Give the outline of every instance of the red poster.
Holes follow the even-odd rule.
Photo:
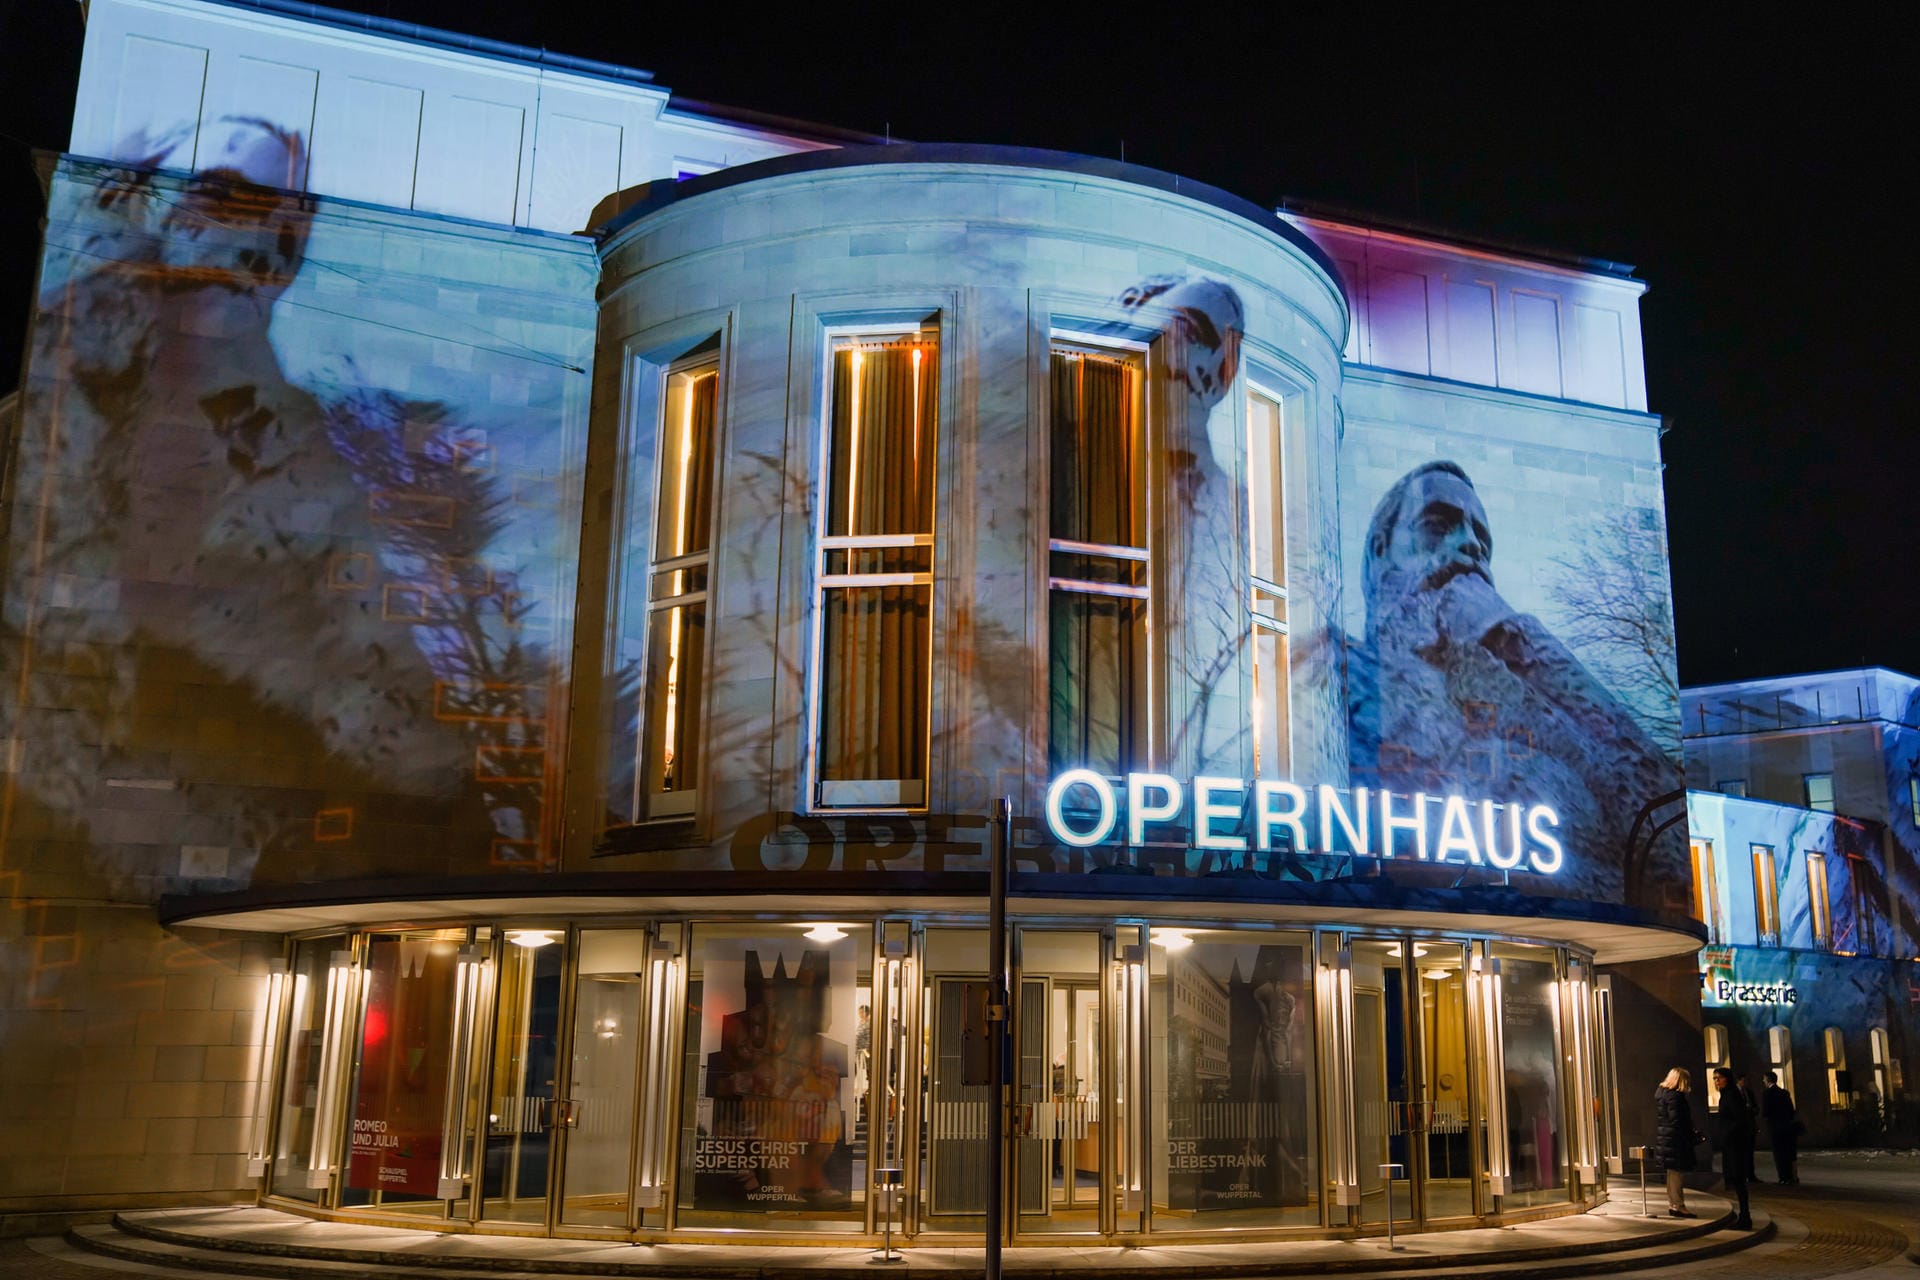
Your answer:
[[[347,1186],[393,1194],[433,1197],[438,1194],[443,1106],[447,1075],[456,943],[429,939],[376,938],[370,945],[359,1076],[350,1140]]]

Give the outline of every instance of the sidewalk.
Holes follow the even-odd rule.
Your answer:
[[[66,1237],[74,1246],[103,1257],[206,1274],[480,1277],[583,1275],[687,1278],[694,1280],[834,1280],[898,1272],[980,1274],[984,1262],[981,1248],[924,1247],[905,1250],[903,1264],[876,1265],[874,1248],[805,1248],[756,1245],[636,1244],[441,1233],[317,1221],[255,1206],[126,1212],[110,1226],[77,1227]],[[1732,1231],[1727,1203],[1702,1194],[1690,1197],[1699,1219],[1642,1217],[1637,1193],[1582,1214],[1500,1228],[1399,1235],[1390,1250],[1384,1238],[1136,1247],[1076,1246],[1007,1249],[1004,1270],[1028,1280],[1101,1272],[1194,1280],[1301,1275],[1467,1274],[1502,1278],[1599,1274],[1718,1256],[1767,1238],[1773,1225],[1762,1219],[1759,1231]]]

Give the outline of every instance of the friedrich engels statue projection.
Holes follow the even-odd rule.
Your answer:
[[[1462,466],[1437,460],[1409,470],[1384,494],[1372,514],[1364,549],[1365,639],[1348,651],[1353,784],[1389,788],[1398,794],[1466,792],[1503,801],[1540,801],[1557,807],[1570,852],[1558,887],[1583,898],[1684,907],[1678,836],[1671,832],[1649,851],[1630,856],[1626,847],[1636,817],[1650,801],[1680,789],[1680,772],[1633,716],[1537,618],[1517,611],[1495,589],[1492,572],[1493,540],[1485,508]]]

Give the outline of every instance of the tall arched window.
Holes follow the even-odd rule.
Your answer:
[[[1894,1061],[1891,1056],[1889,1034],[1885,1027],[1874,1027],[1869,1030],[1869,1043],[1873,1077],[1872,1087],[1876,1096],[1870,1101],[1883,1112],[1888,1105],[1897,1082],[1894,1078]]]

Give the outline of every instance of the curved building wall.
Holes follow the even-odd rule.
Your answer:
[[[606,239],[593,469],[604,479],[588,510],[607,513],[609,602],[606,653],[580,656],[582,695],[591,672],[611,675],[591,704],[614,708],[596,761],[578,751],[569,806],[576,859],[602,831],[595,867],[977,869],[978,819],[1003,794],[1024,814],[1039,813],[1050,773],[1049,690],[1050,544],[1050,365],[1053,349],[1106,350],[1135,362],[1144,389],[1145,439],[1133,466],[1144,513],[1135,529],[1149,648],[1131,765],[1181,776],[1255,777],[1247,538],[1247,447],[1251,388],[1279,409],[1284,508],[1284,624],[1295,637],[1327,633],[1339,618],[1336,457],[1344,302],[1321,262],[1294,237],[1199,200],[1068,167],[896,160],[792,172],[695,191],[634,216]],[[819,654],[814,580],[825,566],[822,461],[834,409],[827,371],[837,338],[888,329],[926,333],[938,404],[931,538],[929,779],[924,798],[837,805],[821,785]],[[614,726],[645,719],[643,562],[651,555],[665,371],[702,348],[716,353],[719,382],[704,758],[695,811],[660,825],[632,806],[633,744]],[[1336,666],[1303,664],[1295,651],[1290,702],[1293,773],[1345,784],[1347,723]],[[1036,851],[1037,869],[1085,870],[1083,857]],[[583,612],[601,576],[584,570]]]

